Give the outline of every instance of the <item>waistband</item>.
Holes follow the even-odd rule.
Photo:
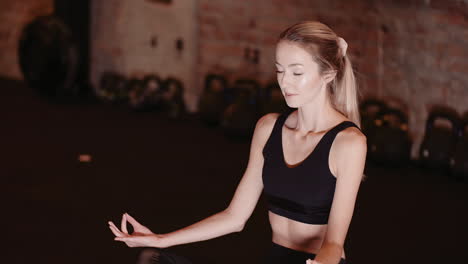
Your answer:
[[[277,260],[283,260],[280,262],[276,262],[279,263],[287,263],[289,264],[289,261],[295,259],[301,259],[305,264],[305,260],[310,259],[315,259],[316,255],[317,254],[301,251],[295,250],[272,242],[271,249],[269,256],[270,258],[273,257]],[[343,258],[341,258],[339,264],[347,264],[346,260]]]

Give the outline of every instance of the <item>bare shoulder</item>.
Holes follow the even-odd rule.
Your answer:
[[[367,151],[367,140],[365,135],[356,127],[349,127],[342,131],[336,136],[331,152],[334,161],[332,165],[333,172],[339,179],[341,174],[346,175],[354,175],[357,179],[361,179],[365,162]]]
[[[273,128],[276,121],[280,114],[276,113],[268,113],[260,118],[257,122],[255,130],[255,133],[267,134],[268,135],[270,134]]]
[[[358,128],[354,127],[349,127],[338,133],[335,139],[336,143],[336,149],[340,152],[349,150],[351,148],[357,148],[361,149],[362,148],[366,149],[367,139],[365,135]]]
[[[270,113],[261,117],[257,122],[254,133],[253,138],[253,143],[257,142],[258,144],[263,145],[268,139],[273,129],[275,123],[280,114],[276,113]]]

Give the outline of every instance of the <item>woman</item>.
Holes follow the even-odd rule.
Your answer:
[[[248,166],[230,204],[225,210],[192,225],[167,234],[155,234],[124,213],[120,230],[110,221],[109,226],[118,241],[122,241],[131,247],[149,247],[164,248],[176,245],[215,238],[229,233],[241,231],[254,209],[263,190],[268,200],[270,225],[272,229],[272,244],[265,263],[297,263],[330,264],[345,263],[344,242],[352,216],[357,195],[364,169],[366,152],[366,139],[357,126],[360,122],[358,110],[356,85],[350,61],[346,55],[347,43],[323,23],[307,21],[293,25],[281,34],[276,51],[277,79],[287,104],[297,110],[288,115],[272,113],[264,116],[258,121],[253,135]],[[129,235],[126,228],[127,221],[134,226],[135,233]]]

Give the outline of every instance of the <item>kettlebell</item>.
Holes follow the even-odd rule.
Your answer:
[[[468,112],[466,112],[462,120],[461,125],[459,129],[458,138],[455,149],[453,157],[450,163],[451,169],[451,173],[455,178],[464,180],[464,181],[468,182]]]
[[[205,86],[202,94],[199,101],[198,107],[198,111],[200,119],[204,124],[211,126],[215,126],[220,124],[224,111],[228,103],[228,99],[226,95],[226,92],[228,84],[226,78],[221,75],[212,74],[208,74],[205,79]]]
[[[258,116],[257,98],[259,87],[259,85],[257,81],[249,79],[240,79],[235,81],[234,85],[230,90],[230,92],[233,96],[233,102],[227,106],[224,112],[222,123],[222,127],[226,134],[227,135],[234,138],[245,139],[252,136]]]
[[[183,97],[184,93],[184,87],[182,82],[178,79],[170,77],[165,80],[163,87],[162,98],[163,108],[166,114],[169,118],[176,119],[181,118],[186,113],[186,109]]]
[[[408,132],[408,120],[406,114],[401,111],[401,110],[393,108],[385,108],[378,113],[374,122],[375,126],[372,130],[372,137],[368,138],[369,156],[370,160],[382,165],[395,166],[401,166],[406,165],[410,161],[411,141]]]
[[[276,81],[268,84],[262,89],[260,90],[259,101],[259,112],[262,116],[269,113],[286,113],[292,109],[288,107],[285,101],[282,93],[280,87]]]
[[[426,168],[435,169],[446,172],[449,168],[454,154],[456,143],[458,139],[460,131],[460,119],[456,111],[447,107],[437,106],[430,113],[426,122],[425,130],[425,134],[419,150],[419,157],[421,165]],[[439,122],[444,121],[449,125],[447,127]]]
[[[100,79],[99,88],[97,92],[99,96],[104,98],[104,100],[115,103],[119,103],[124,102],[128,99],[127,80],[123,75],[113,72],[107,71],[109,72],[103,72]]]
[[[376,126],[375,120],[378,118],[378,114],[383,112],[387,109],[387,105],[383,101],[376,99],[371,98],[363,101],[360,105],[359,109],[361,117],[361,129],[368,138],[372,136],[373,130]]]

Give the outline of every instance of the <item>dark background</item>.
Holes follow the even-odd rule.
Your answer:
[[[114,240],[106,221],[119,222],[122,213],[127,212],[158,233],[170,232],[223,210],[228,204],[247,164],[250,142],[228,139],[220,128],[205,127],[197,119],[194,112],[185,119],[174,120],[159,112],[133,112],[127,106],[106,103],[93,97],[101,72],[110,68],[120,70],[128,77],[137,72],[138,56],[123,66],[117,62],[120,57],[139,48],[138,43],[116,49],[116,45],[134,30],[144,35],[148,28],[124,28],[122,33],[104,39],[95,34],[97,27],[101,33],[116,24],[122,14],[123,1],[2,1],[0,15],[1,133],[2,164],[0,168],[4,241],[3,263],[135,263],[141,249],[130,249]],[[467,110],[467,6],[466,1],[287,1],[200,1],[195,6],[197,25],[197,67],[193,70],[196,78],[185,87],[192,94],[200,94],[205,75],[210,72],[223,73],[231,81],[237,78],[257,76],[262,84],[272,80],[273,71],[269,66],[276,35],[286,26],[301,19],[317,19],[327,23],[348,41],[364,97],[392,98],[405,108],[410,118],[410,134],[414,142],[412,157],[416,162],[429,107],[433,104],[449,105],[461,113]],[[468,258],[467,246],[468,196],[466,183],[453,180],[444,173],[424,170],[413,164],[400,168],[384,167],[368,162],[366,166],[367,180],[362,183],[345,247],[348,261],[354,263],[465,263]],[[21,29],[38,15],[58,14],[72,30],[79,47],[81,61],[77,81],[91,93],[63,102],[52,102],[40,96],[24,82],[17,60],[17,46]],[[175,247],[170,250],[188,257],[196,263],[258,263],[270,244],[270,231],[263,197],[243,232],[203,242]],[[238,62],[245,60],[246,47],[260,50],[260,62]],[[79,163],[78,158],[81,153],[93,156],[91,163]],[[155,9],[170,10],[171,4],[154,3]],[[158,17],[143,16],[142,20],[157,21]],[[158,69],[150,68],[146,71],[158,73]]]

